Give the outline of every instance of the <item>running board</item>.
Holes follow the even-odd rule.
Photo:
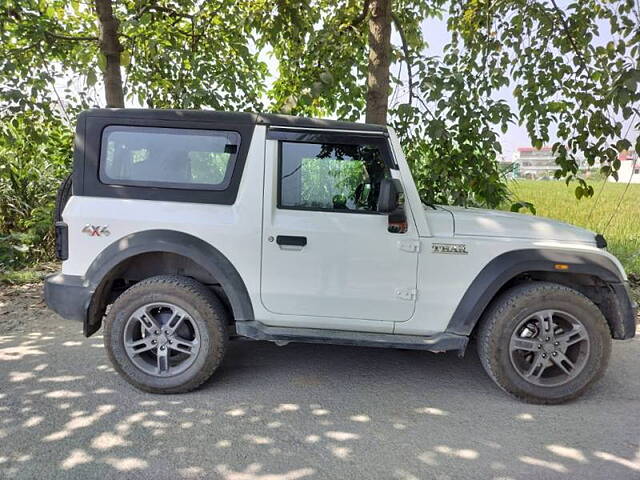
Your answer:
[[[237,334],[246,337],[256,340],[272,341],[279,345],[285,345],[290,342],[313,343],[358,346],[423,350],[438,352],[457,350],[460,356],[464,354],[468,341],[468,337],[444,332],[429,337],[419,336],[362,332],[301,328],[273,327],[265,325],[257,321],[238,321],[235,325]]]

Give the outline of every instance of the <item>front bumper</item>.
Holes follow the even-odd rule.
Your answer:
[[[65,275],[58,273],[46,277],[44,284],[44,296],[47,306],[65,319],[80,321],[84,323],[87,317],[87,313],[93,292],[84,283],[83,278],[79,276]]]

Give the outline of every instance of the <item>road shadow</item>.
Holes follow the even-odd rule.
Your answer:
[[[108,364],[101,337],[83,338],[78,325],[44,313],[28,331],[0,336],[0,478],[172,478],[218,478],[228,480],[284,480],[327,478],[393,478],[405,480],[441,478],[640,478],[639,422],[635,413],[640,406],[640,342],[616,343],[609,371],[603,380],[579,400],[567,405],[545,407],[522,404],[497,389],[484,373],[472,351],[464,359],[451,354],[321,345],[291,344],[282,348],[266,342],[233,341],[221,368],[202,388],[190,394],[161,396],[141,393],[126,384]]]

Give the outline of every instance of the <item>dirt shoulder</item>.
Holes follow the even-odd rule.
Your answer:
[[[42,294],[42,283],[31,283],[22,285],[0,285],[0,335],[12,333],[19,333],[32,330],[34,323],[41,323],[45,318],[49,318],[54,314],[47,309]]]

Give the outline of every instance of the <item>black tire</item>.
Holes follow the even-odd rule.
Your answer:
[[[62,221],[62,213],[72,193],[72,176],[70,173],[63,181],[59,188],[56,196],[56,200],[54,214],[54,222]]]
[[[477,349],[482,364],[487,373],[501,389],[526,402],[540,404],[555,404],[568,401],[580,395],[603,375],[607,366],[611,350],[611,337],[606,320],[597,306],[581,293],[562,285],[545,282],[533,282],[515,287],[505,292],[491,305],[481,321],[477,338]],[[568,314],[579,320],[588,336],[588,353],[583,354],[581,371],[577,369],[574,377],[567,376],[564,385],[540,385],[527,380],[516,368],[512,360],[510,344],[512,336],[528,317],[543,309],[557,310]],[[547,355],[543,349],[540,353],[531,353],[531,355]],[[554,368],[558,369],[549,357],[548,363]]]
[[[225,354],[228,340],[227,328],[227,312],[220,300],[207,288],[193,279],[178,276],[164,275],[150,278],[136,284],[120,295],[111,307],[105,320],[104,343],[110,359],[115,368],[130,384],[143,391],[163,394],[188,392],[195,389],[211,377],[220,364]],[[190,320],[196,325],[199,333],[199,349],[192,363],[186,370],[171,376],[157,376],[146,372],[138,367],[129,356],[125,347],[125,326],[135,311],[144,306],[155,302],[172,304],[187,312]]]

